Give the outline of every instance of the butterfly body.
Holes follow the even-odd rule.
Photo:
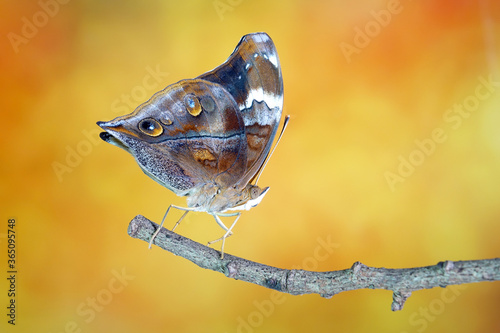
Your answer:
[[[250,209],[259,203],[269,188],[262,188],[252,184],[267,158],[280,121],[283,102],[283,88],[280,65],[274,44],[266,33],[245,35],[227,61],[220,66],[196,78],[178,81],[155,94],[131,113],[108,122],[97,122],[106,131],[100,134],[103,140],[124,149],[134,157],[141,168],[147,175],[179,196],[186,196],[189,210],[205,211],[212,214],[221,214],[230,210]]]

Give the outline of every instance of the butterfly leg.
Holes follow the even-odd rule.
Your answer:
[[[224,247],[226,238],[227,238],[233,234],[232,230],[239,218],[241,214],[240,212],[232,214],[224,215],[221,216],[236,216],[236,217],[232,224],[230,228],[228,228],[223,224],[218,215],[213,214],[214,217],[216,221],[226,232],[222,237],[212,241],[208,242],[207,246],[222,240],[221,251],[221,259],[225,258],[224,257]]]
[[[153,242],[156,237],[162,228],[165,220],[171,208],[174,208],[185,211],[184,213],[174,226],[172,230],[173,232],[175,229],[180,223],[187,214],[188,212],[192,210],[192,209],[182,207],[173,205],[170,205],[167,210],[162,220],[160,225],[153,235],[152,236],[149,242],[149,249],[151,249],[152,245]]]
[[[179,220],[178,220],[174,226],[171,231],[174,231],[176,228],[187,214],[189,211],[190,210],[186,210]]]

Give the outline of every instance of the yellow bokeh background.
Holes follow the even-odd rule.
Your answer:
[[[500,332],[500,283],[481,283],[453,289],[435,289],[415,292],[401,312],[390,312],[391,292],[366,290],[343,293],[326,300],[317,295],[277,297],[272,291],[196,267],[192,263],[127,236],[128,223],[137,213],[159,222],[169,204],[185,205],[185,201],[145,176],[129,154],[99,140],[97,122],[127,113],[162,88],[181,79],[195,77],[224,62],[244,34],[265,30],[275,42],[282,66],[285,91],[284,114],[291,114],[290,126],[259,182],[272,188],[260,205],[242,216],[226,246],[226,252],[268,265],[324,271],[349,268],[356,260],[371,266],[398,268],[431,265],[444,260],[467,260],[499,257],[500,249],[500,2],[492,0],[310,1],[217,0],[213,1],[7,1],[0,4],[2,148],[0,210],[2,332],[357,332]],[[7,324],[7,219],[16,218],[17,245],[16,326]],[[220,236],[222,231],[207,214],[191,213],[176,231],[203,244]],[[175,211],[166,224],[172,226],[180,213]]]

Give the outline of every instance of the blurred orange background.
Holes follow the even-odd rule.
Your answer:
[[[473,1],[265,1],[222,0],[210,1],[81,1],[45,0],[2,2],[0,16],[2,57],[0,61],[2,126],[1,201],[1,331],[24,332],[302,332],[306,331],[343,332],[500,332],[500,283],[482,283],[451,289],[435,289],[415,292],[400,312],[390,312],[392,293],[378,289],[342,293],[328,300],[315,295],[277,297],[270,290],[199,268],[192,263],[127,236],[128,222],[139,213],[159,223],[169,203],[184,206],[186,202],[144,175],[129,154],[99,140],[97,122],[128,113],[158,90],[181,79],[196,77],[224,62],[244,34],[265,30],[275,42],[282,66],[285,91],[284,113],[293,116],[289,128],[258,183],[272,188],[260,205],[243,215],[226,245],[226,252],[268,265],[322,271],[344,269],[358,261],[371,266],[399,268],[431,265],[444,260],[467,260],[499,257],[500,249],[500,2],[491,0]],[[17,219],[17,315],[15,328],[7,323],[7,219]],[[191,212],[176,232],[203,243],[221,236],[222,231],[207,214]],[[176,211],[166,223],[170,228],[181,213]]]

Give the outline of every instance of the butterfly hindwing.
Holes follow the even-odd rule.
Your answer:
[[[283,87],[281,69],[276,49],[270,37],[264,33],[257,33],[244,36],[240,41],[238,45],[226,62],[213,70],[202,75],[198,78],[220,84],[234,97],[239,108],[244,122],[247,141],[247,160],[245,173],[238,181],[237,187],[244,187],[257,173],[269,152],[280,121],[283,103]]]

